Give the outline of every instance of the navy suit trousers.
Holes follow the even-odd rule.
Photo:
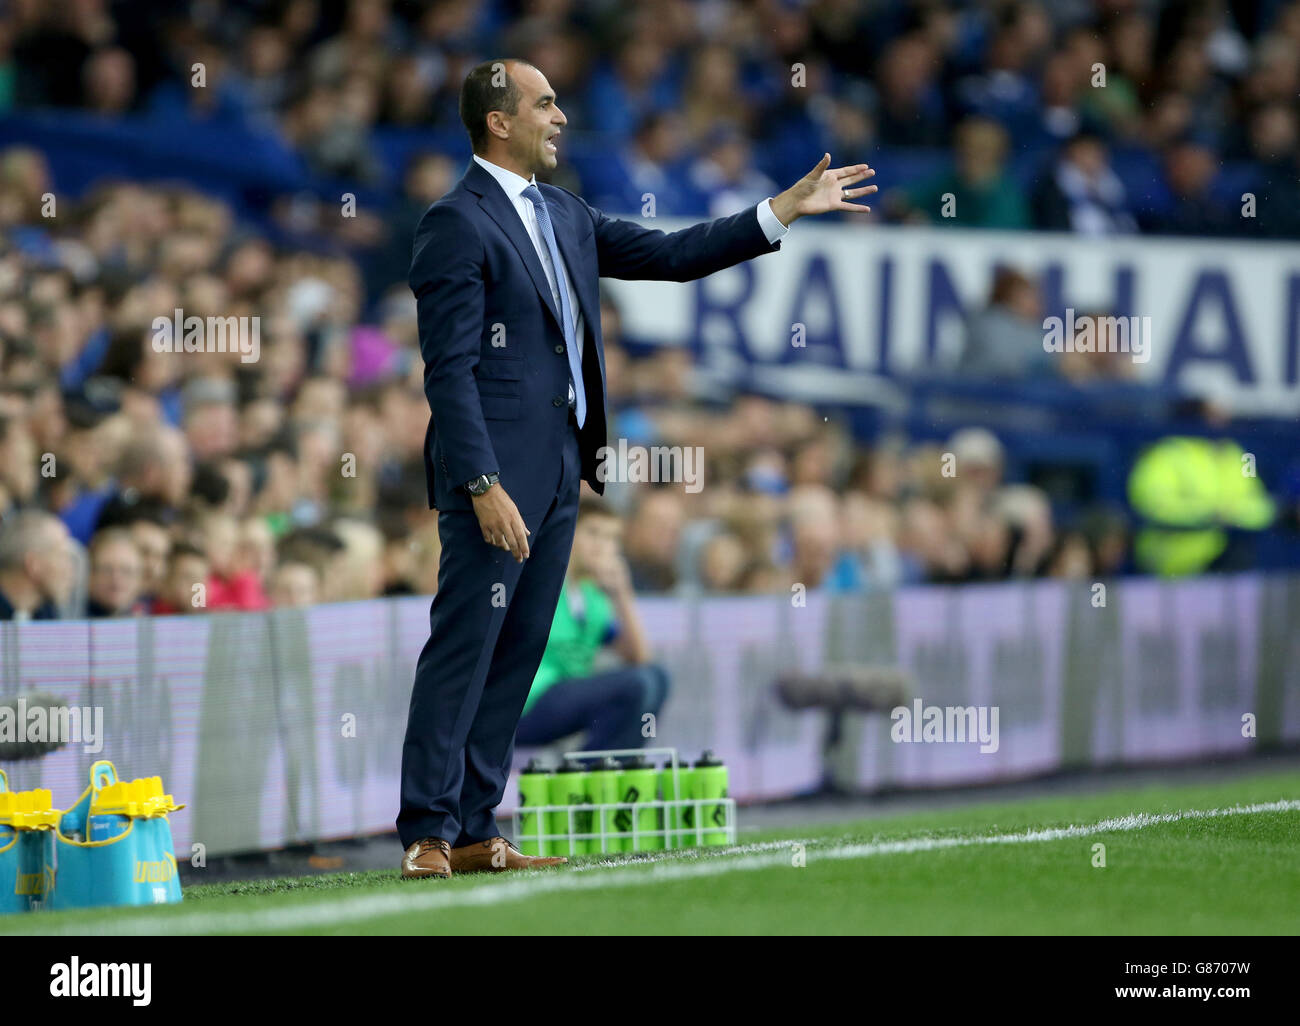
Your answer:
[[[474,512],[449,509],[438,514],[441,549],[437,592],[430,611],[430,636],[418,661],[402,758],[401,809],[396,823],[403,848],[425,837],[446,839],[455,848],[501,835],[493,811],[502,799],[512,760],[517,725],[547,642],[571,552],[579,498],[580,470],[579,444],[575,428],[567,432],[554,497],[546,510],[520,512],[529,531],[530,556],[520,565],[509,552],[485,543]]]

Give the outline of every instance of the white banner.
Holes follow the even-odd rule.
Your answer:
[[[985,306],[995,269],[1003,263],[1040,278],[1045,315],[1063,316],[1066,309],[1150,318],[1150,359],[1136,364],[1138,379],[1210,391],[1242,410],[1293,416],[1300,410],[1300,247],[1294,244],[1193,240],[1128,236],[1100,240],[1064,234],[879,226],[826,226],[803,221],[792,229],[779,251],[690,284],[605,281],[620,308],[628,336],[694,349],[706,371],[721,382],[742,380],[791,398],[861,401],[886,395],[878,376],[891,373],[916,374],[950,367],[962,345],[962,316]],[[796,323],[806,327],[802,345],[792,344]],[[671,230],[687,222],[654,222],[655,227]]]

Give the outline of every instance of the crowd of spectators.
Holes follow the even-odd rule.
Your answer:
[[[394,291],[378,324],[360,325],[361,274],[352,261],[274,250],[262,237],[239,230],[225,205],[195,191],[112,183],[94,191],[49,234],[32,212],[49,185],[37,152],[13,149],[0,155],[12,219],[0,250],[0,591],[9,605],[31,615],[87,610],[91,615],[261,608],[433,589],[437,550],[436,527],[425,506],[419,460],[427,416],[412,299],[406,290]],[[188,315],[259,318],[260,345],[255,362],[234,352],[173,352],[158,344],[158,312],[180,309]],[[86,562],[82,575],[62,570]]]
[[[192,190],[117,183],[98,188],[63,216],[46,249],[0,242],[0,595],[9,615],[172,613],[309,604],[436,590],[437,522],[428,510],[421,453],[428,416],[412,296],[400,286],[385,298],[375,324],[360,319],[361,274],[351,261],[275,250],[259,237],[242,233],[222,203]],[[907,582],[1114,571],[1124,563],[1123,530],[1106,521],[1090,533],[1056,531],[1045,495],[1026,485],[1003,485],[997,439],[975,430],[933,447],[892,440],[867,449],[807,406],[742,395],[722,408],[698,401],[690,354],[672,348],[633,358],[622,341],[618,312],[607,298],[602,310],[613,433],[641,445],[703,446],[702,488],[611,482],[608,496],[627,519],[627,549],[636,584],[643,591],[780,592],[794,585],[855,591]],[[192,316],[260,317],[259,359],[245,362],[240,352],[173,352],[158,343],[156,312],[179,309]],[[38,204],[46,186],[40,155],[17,149],[0,154],[18,208]]]
[[[609,139],[606,179],[573,183],[611,206],[653,185],[662,213],[720,213],[762,197],[821,150],[870,155],[877,145],[953,148],[953,171],[893,192],[882,206],[890,218],[939,221],[944,194],[956,194],[955,223],[1050,227],[1103,235],[1145,227],[1235,231],[1238,219],[1203,198],[1222,157],[1294,172],[1300,2],[1251,6],[1102,4],[618,3],[541,0],[527,4],[297,0],[163,4],[17,2],[0,14],[0,109],[48,106],[239,125],[278,134],[325,172],[364,179],[380,174],[369,136],[376,127],[451,127],[462,71],[486,52],[522,53],[547,71],[574,123],[597,126]],[[404,279],[417,215],[453,183],[459,168],[446,154],[423,153],[407,165],[399,196],[385,216],[348,227],[377,259],[278,244],[221,200],[184,186],[105,181],[43,216],[56,184],[40,151],[17,145],[0,152],[0,618],[262,609],[435,591],[439,536],[426,499],[422,452],[428,416],[413,301]],[[636,588],[644,592],[783,593],[798,585],[853,593],[910,582],[1104,576],[1129,567],[1127,527],[1119,514],[1102,508],[1062,526],[1039,488],[1005,480],[998,439],[974,428],[932,445],[894,436],[867,447],[809,406],[742,394],[724,407],[699,400],[690,354],[673,347],[647,354],[623,342],[616,306],[602,304],[613,434],[644,445],[704,446],[704,488],[611,483],[609,500],[627,519],[626,546]],[[1034,280],[1008,269],[969,324],[962,368],[972,376],[1034,373],[1022,354],[1042,350],[1038,306]],[[159,351],[154,318],[181,309],[188,315],[259,319],[260,354]],[[1166,164],[1186,219],[1159,225],[1134,205],[1109,162],[1117,147],[1146,147]],[[1054,170],[1026,192],[1004,187],[1008,155],[1041,152]],[[1075,381],[1124,373],[1091,355],[1054,361],[1055,372]],[[1099,61],[1108,69],[1104,91],[1084,73]],[[191,89],[186,68],[203,63],[206,86]],[[791,84],[791,64],[805,63],[806,82]]]
[[[660,392],[654,412],[655,433],[666,444],[706,436],[704,485],[700,490],[618,483],[606,485],[613,504],[627,513],[625,545],[636,589],[649,593],[796,594],[802,589],[851,594],[923,582],[958,583],[1051,577],[1091,580],[1130,569],[1129,529],[1122,513],[1101,507],[1089,509],[1071,525],[1056,524],[1047,494],[1035,485],[1004,481],[1004,453],[995,435],[980,428],[965,428],[936,443],[918,443],[894,436],[869,447],[855,445],[846,432],[798,403],[775,403],[758,396],[741,396],[723,413],[674,402]],[[645,413],[632,401],[624,414],[639,421]],[[659,382],[658,369],[648,366],[639,370]]]
[[[109,118],[135,114],[154,121],[233,127],[273,137],[323,175],[359,183],[396,184],[401,171],[386,167],[374,140],[376,131],[459,131],[456,94],[468,68],[495,53],[523,56],[545,71],[570,119],[570,139],[588,139],[599,158],[571,166],[569,146],[562,146],[556,180],[572,184],[594,203],[618,212],[638,212],[651,192],[660,215],[717,216],[760,199],[807,171],[824,149],[849,161],[910,148],[939,158],[939,168],[913,181],[883,176],[879,215],[896,221],[1012,228],[1035,227],[1103,235],[1141,230],[1184,234],[1300,237],[1300,0],[1066,0],[1048,3],[1031,0],[646,0],[631,4],[602,0],[90,0],[15,0],[0,17],[0,109],[80,108]],[[1257,198],[1255,216],[1242,216],[1243,190]]]

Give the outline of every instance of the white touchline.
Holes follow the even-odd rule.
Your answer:
[[[1250,805],[1159,814],[1139,813],[1085,825],[994,835],[932,837],[820,847],[811,841],[795,839],[711,849],[692,849],[701,859],[689,861],[664,853],[620,861],[609,860],[577,866],[570,870],[538,870],[469,888],[448,888],[440,882],[405,883],[391,893],[286,905],[248,911],[197,911],[180,915],[139,915],[136,919],[115,923],[60,924],[55,930],[39,930],[39,912],[30,922],[38,928],[24,932],[61,935],[185,934],[278,932],[314,927],[329,928],[409,912],[496,905],[557,893],[643,886],[788,865],[792,845],[806,844],[808,866],[822,860],[859,859],[883,855],[906,854],[973,846],[1045,842],[1140,829],[1178,821],[1283,811],[1300,811],[1300,800],[1284,800]]]

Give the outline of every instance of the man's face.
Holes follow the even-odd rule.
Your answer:
[[[27,429],[16,424],[11,424],[6,441],[0,445],[0,483],[4,484],[16,499],[26,502],[34,495],[38,482],[37,469],[39,465],[35,441]]]
[[[594,514],[588,514],[580,519],[575,529],[573,548],[575,569],[580,575],[595,572],[619,554],[623,523],[616,517]]]
[[[684,515],[679,499],[667,490],[658,489],[644,499],[633,524],[634,531],[632,548],[643,561],[651,561],[664,566],[671,565],[678,550]]]
[[[142,578],[141,585],[143,593],[153,595],[161,585],[166,573],[167,558],[170,546],[170,539],[165,528],[158,524],[141,520],[131,525],[130,532],[142,559]]]
[[[1091,140],[1080,140],[1069,150],[1069,160],[1074,166],[1091,180],[1095,181],[1106,169],[1107,162],[1105,149],[1098,142]]]
[[[162,484],[163,497],[173,506],[181,506],[187,497],[192,480],[192,472],[184,435],[177,430],[173,429],[163,435],[166,455],[163,463],[164,473]]]
[[[89,582],[89,593],[92,598],[115,612],[128,611],[139,597],[142,574],[142,559],[134,544],[126,540],[109,542],[97,548],[91,562]]]
[[[203,526],[203,543],[208,555],[211,570],[217,574],[224,576],[230,575],[234,569],[234,562],[239,540],[239,524],[233,516],[222,514],[214,514],[205,520]]]
[[[507,69],[521,93],[517,111],[512,115],[502,112],[509,135],[506,141],[509,154],[515,163],[524,169],[524,177],[555,168],[557,164],[557,151],[555,139],[568,120],[556,103],[554,92],[544,75],[533,67],[521,64],[512,64]]]
[[[272,579],[270,598],[276,607],[300,607],[314,604],[317,600],[318,587],[315,572],[305,564],[292,563],[283,565],[276,570]]]
[[[31,575],[44,598],[59,604],[66,602],[71,592],[75,570],[74,559],[70,535],[62,522],[54,522],[45,529],[45,543],[40,551],[28,557]]]
[[[979,184],[996,179],[1002,172],[1005,149],[1005,134],[997,125],[986,121],[973,121],[959,127],[956,142],[956,162],[962,178],[967,182]]]
[[[196,593],[193,586],[201,583],[206,584],[209,572],[208,561],[193,555],[183,555],[173,561],[169,577],[168,599],[182,613],[202,612],[202,608],[195,606],[193,601]]]

